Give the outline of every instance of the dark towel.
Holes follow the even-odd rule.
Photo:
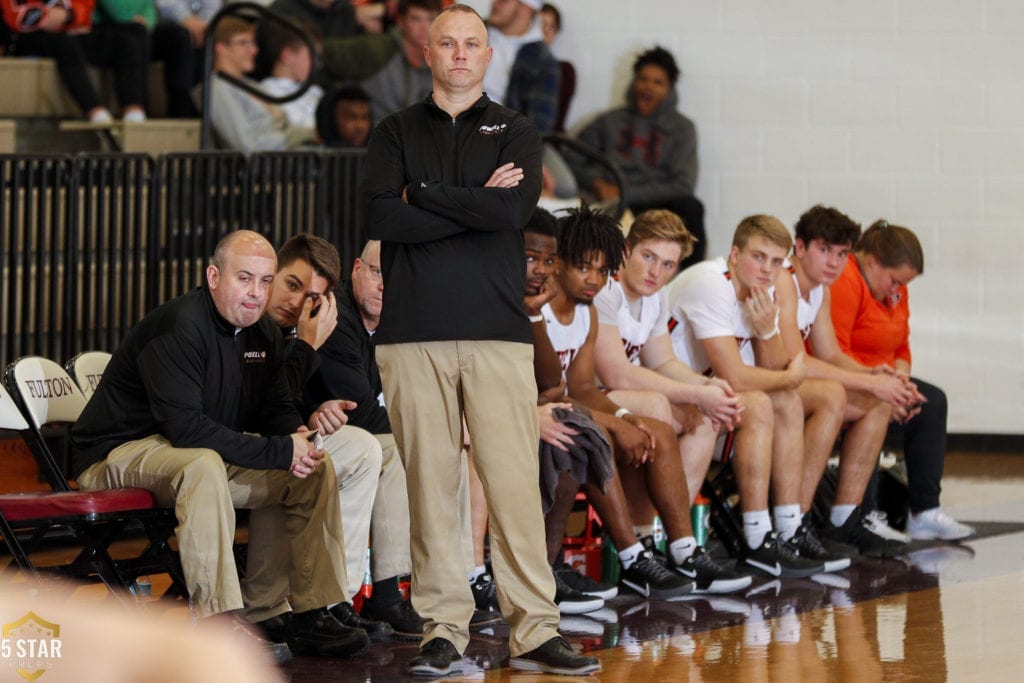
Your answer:
[[[568,471],[570,476],[579,483],[597,485],[604,493],[605,483],[614,476],[611,446],[600,426],[580,412],[555,407],[553,414],[556,420],[575,429],[579,434],[573,438],[574,443],[567,452],[541,441],[539,448],[540,470],[540,484],[543,510],[545,515],[553,505],[556,487],[561,471]]]

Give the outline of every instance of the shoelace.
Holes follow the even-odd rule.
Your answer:
[[[793,536],[793,541],[807,547],[813,554],[822,555],[828,554],[826,549],[814,532],[812,527],[802,525]]]
[[[675,577],[672,573],[653,557],[653,553],[646,551],[640,555],[636,561],[636,565],[639,570],[641,563],[645,563],[644,566],[648,568],[646,572],[656,580],[661,581]]]

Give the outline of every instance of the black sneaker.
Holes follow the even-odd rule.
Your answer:
[[[595,657],[576,654],[570,645],[560,636],[556,636],[533,650],[510,659],[510,668],[528,671],[564,675],[584,675],[601,671],[600,661]]]
[[[742,561],[746,565],[768,575],[778,577],[797,578],[808,577],[824,571],[824,566],[822,562],[801,557],[785,543],[780,542],[776,534],[772,532],[767,534],[761,545],[755,549],[746,547]]]
[[[368,649],[370,643],[367,633],[361,628],[353,628],[342,624],[324,608],[298,613],[293,613],[289,622],[287,642],[293,653],[329,657],[352,657]]]
[[[561,614],[582,614],[594,611],[604,606],[604,600],[599,597],[585,595],[567,585],[566,585],[556,573],[554,577],[556,589],[554,600]]]
[[[443,638],[438,637],[432,639],[421,647],[418,654],[410,661],[408,669],[410,675],[438,677],[462,672],[462,657],[451,642]]]
[[[860,506],[854,509],[841,527],[837,527],[826,521],[822,529],[822,535],[827,539],[849,544],[855,547],[861,555],[874,557],[893,558],[900,557],[906,554],[908,546],[902,542],[886,538],[875,533],[865,519]]]
[[[835,553],[826,548],[816,534],[809,512],[804,517],[800,525],[792,537],[783,543],[803,558],[823,563],[825,572],[835,572],[847,569],[852,561],[850,557]]]
[[[366,632],[371,642],[383,642],[391,639],[394,634],[392,627],[384,621],[372,620],[361,616],[349,602],[342,602],[329,609],[330,614],[342,624],[352,628],[361,628]]]
[[[619,590],[615,586],[596,581],[574,569],[565,562],[552,564],[552,569],[557,581],[561,580],[563,584],[583,594],[608,600],[616,596]]]
[[[678,565],[673,565],[673,569],[685,579],[693,582],[692,593],[731,593],[746,588],[753,581],[750,576],[739,573],[720,564],[716,561],[701,547],[697,547],[691,556]]]
[[[231,614],[229,623],[232,631],[241,635],[267,653],[276,664],[282,664],[291,660],[293,655],[289,645],[285,642],[279,642],[263,637],[261,630],[263,622],[256,624],[250,623],[237,614]],[[279,619],[278,616],[271,619]],[[282,622],[287,623],[286,619]]]
[[[496,588],[492,577],[490,573],[485,573],[476,578],[470,585],[472,589],[477,609],[483,611],[493,611],[500,612],[500,608],[496,596]]]
[[[373,621],[386,622],[391,626],[394,638],[400,640],[422,640],[426,620],[417,613],[408,600],[402,600],[392,605],[380,607],[371,599],[363,602],[362,616]]]
[[[643,551],[628,569],[623,566],[620,576],[620,582],[627,587],[648,598],[665,599],[676,598],[691,592],[694,585],[692,581],[687,580],[666,568],[664,564],[656,559],[653,553],[649,551]]]

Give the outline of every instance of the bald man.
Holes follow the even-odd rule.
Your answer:
[[[239,230],[221,240],[207,269],[204,285],[151,311],[122,341],[94,394],[72,431],[75,473],[82,489],[139,487],[151,490],[160,506],[174,507],[179,524],[176,534],[191,607],[198,618],[228,613],[238,629],[260,642],[279,663],[295,653],[337,657],[354,655],[369,646],[366,631],[341,625],[325,608],[345,600],[346,580],[337,482],[334,467],[321,467],[324,452],[316,449],[293,404],[280,367],[284,340],[272,320],[262,317],[277,265],[274,248],[256,232]],[[270,509],[283,516],[289,542],[283,551],[301,555],[286,563],[293,600],[273,599],[260,586],[240,583],[233,555],[235,508]],[[265,642],[242,613],[261,619],[275,618],[290,612],[285,643]]]
[[[481,86],[491,56],[486,27],[474,9],[458,3],[441,13],[432,24],[424,54],[432,73],[433,91],[428,99],[386,118],[370,137],[362,191],[367,205],[368,237],[380,240],[384,304],[375,336],[376,352],[389,418],[406,467],[410,514],[413,606],[427,621],[420,652],[408,665],[412,675],[441,676],[460,672],[475,604],[462,561],[459,513],[456,503],[460,477],[463,419],[473,443],[474,461],[488,502],[492,561],[499,603],[510,628],[510,667],[547,673],[586,674],[601,669],[597,658],[579,655],[558,635],[559,612],[554,603],[555,584],[547,561],[538,481],[536,387],[533,372],[533,335],[521,302],[526,278],[522,229],[535,207],[541,188],[541,140],[529,119],[489,100]]]

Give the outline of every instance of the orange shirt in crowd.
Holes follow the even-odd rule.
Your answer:
[[[898,293],[882,302],[876,300],[873,296],[855,258],[851,255],[843,272],[831,286],[831,314],[836,336],[841,350],[865,366],[892,365],[897,359],[911,363],[909,340],[909,309],[908,292],[905,285],[900,287]]]

